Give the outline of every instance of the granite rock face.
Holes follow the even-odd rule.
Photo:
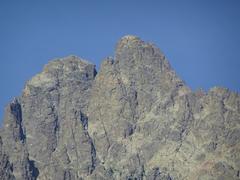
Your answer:
[[[240,179],[240,95],[227,89],[215,87],[206,92],[200,90],[196,92],[191,91],[183,81],[178,77],[161,51],[151,43],[147,43],[134,36],[124,36],[117,44],[114,58],[107,58],[102,63],[99,73],[96,73],[95,65],[74,56],[54,60],[45,66],[42,72],[38,74],[26,83],[21,97],[16,98],[6,107],[3,127],[0,132],[0,179],[13,179],[20,180],[24,179],[53,180],[104,179],[171,180],[175,179],[184,180]]]

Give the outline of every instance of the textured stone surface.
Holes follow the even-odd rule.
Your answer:
[[[0,146],[0,179],[17,179],[64,180],[91,179],[122,179],[171,180],[176,179],[183,180],[240,179],[240,95],[227,89],[215,87],[206,92],[202,91],[192,92],[182,80],[178,77],[161,51],[151,43],[147,43],[134,36],[124,36],[117,44],[114,58],[107,58],[102,63],[99,73],[97,74],[94,65],[86,61],[73,56],[54,60],[45,66],[42,72],[38,74],[26,83],[22,96],[13,100],[6,108],[4,126],[0,132],[1,137]]]

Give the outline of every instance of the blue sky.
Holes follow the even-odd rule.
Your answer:
[[[213,86],[223,86],[235,91],[240,91],[240,80],[239,76],[240,60],[240,0],[234,0],[123,0],[119,1],[115,0],[45,0],[38,1],[30,0],[0,0],[0,80],[1,84],[0,93],[0,120],[3,115],[4,106],[15,96],[20,95],[26,81],[41,70],[48,61],[57,57],[62,57],[73,54],[86,59],[96,64],[98,68],[102,60],[107,56],[113,56],[116,43],[121,37],[127,34],[132,34],[140,37],[144,40],[153,42],[163,51],[178,74],[193,90],[200,88],[207,90]]]

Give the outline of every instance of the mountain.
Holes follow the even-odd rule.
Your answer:
[[[107,58],[103,61],[99,72],[97,73],[94,65],[75,56],[71,56],[51,61],[44,67],[43,71],[27,82],[21,96],[14,99],[5,109],[4,124],[0,132],[0,180],[35,180],[66,180],[89,179],[103,180],[107,179],[166,180],[221,180],[240,179],[240,95],[224,88],[214,87],[206,93],[200,90],[193,92],[177,75],[162,52],[152,44],[143,41],[139,38],[134,36],[124,36],[117,44],[114,58]]]

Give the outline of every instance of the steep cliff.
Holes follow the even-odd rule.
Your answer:
[[[38,74],[26,83],[21,97],[16,98],[6,107],[3,127],[0,132],[0,179],[76,180],[81,179],[121,179],[174,180],[197,179],[201,180],[214,179],[240,179],[240,95],[223,88],[213,88],[206,93],[202,91],[193,92],[187,86],[176,74],[161,51],[151,43],[147,43],[134,36],[124,36],[117,44],[114,58],[107,58],[102,63],[98,75],[93,64],[74,56],[54,60],[45,66],[42,72]]]

